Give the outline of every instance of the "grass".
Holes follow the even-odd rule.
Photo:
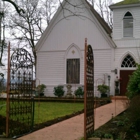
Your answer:
[[[6,116],[6,102],[2,100],[0,100],[0,115],[5,116]]]
[[[82,110],[84,108],[84,104],[82,103],[63,103],[53,102],[49,102],[43,103],[45,102],[37,103],[36,101],[35,108],[35,124],[41,123],[46,121],[54,119],[60,117],[71,114],[78,111]]]
[[[48,102],[35,102],[35,108],[34,123],[37,124],[45,122],[49,120],[50,120],[60,117],[71,114],[78,111],[82,110],[84,108],[84,104],[82,103],[70,103]],[[5,116],[6,116],[6,108],[5,101],[0,101],[0,106],[3,105],[1,109],[0,110],[0,115]]]

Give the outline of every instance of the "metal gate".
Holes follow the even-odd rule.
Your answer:
[[[84,83],[84,106],[85,104],[84,111],[84,139],[87,140],[87,138],[89,138],[94,131],[94,64],[93,51],[91,46],[89,44],[87,47],[87,38],[85,41],[85,66]]]
[[[11,60],[9,59],[8,75],[7,90],[8,94],[7,95],[7,114],[6,133],[7,137],[11,137],[21,135],[30,131],[31,131],[33,124],[33,106],[32,91],[33,71],[33,63],[32,58],[29,52],[24,49],[20,48],[21,49],[17,49],[13,54],[12,53]]]

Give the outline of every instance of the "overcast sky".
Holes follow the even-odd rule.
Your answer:
[[[124,0],[113,0],[114,3],[116,3]]]

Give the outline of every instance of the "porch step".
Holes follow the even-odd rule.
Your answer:
[[[129,100],[127,96],[113,96],[112,95],[111,100]]]

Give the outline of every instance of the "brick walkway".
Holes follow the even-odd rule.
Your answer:
[[[24,136],[17,139],[20,140],[80,140],[81,136],[82,138],[84,134],[84,115],[82,114],[77,116],[59,123],[53,125],[42,129]],[[114,117],[116,115],[117,115],[123,111],[125,110],[125,104],[126,100],[113,100],[112,103],[105,105],[96,109],[95,110],[95,129],[102,125],[108,121],[112,118],[112,113]]]

